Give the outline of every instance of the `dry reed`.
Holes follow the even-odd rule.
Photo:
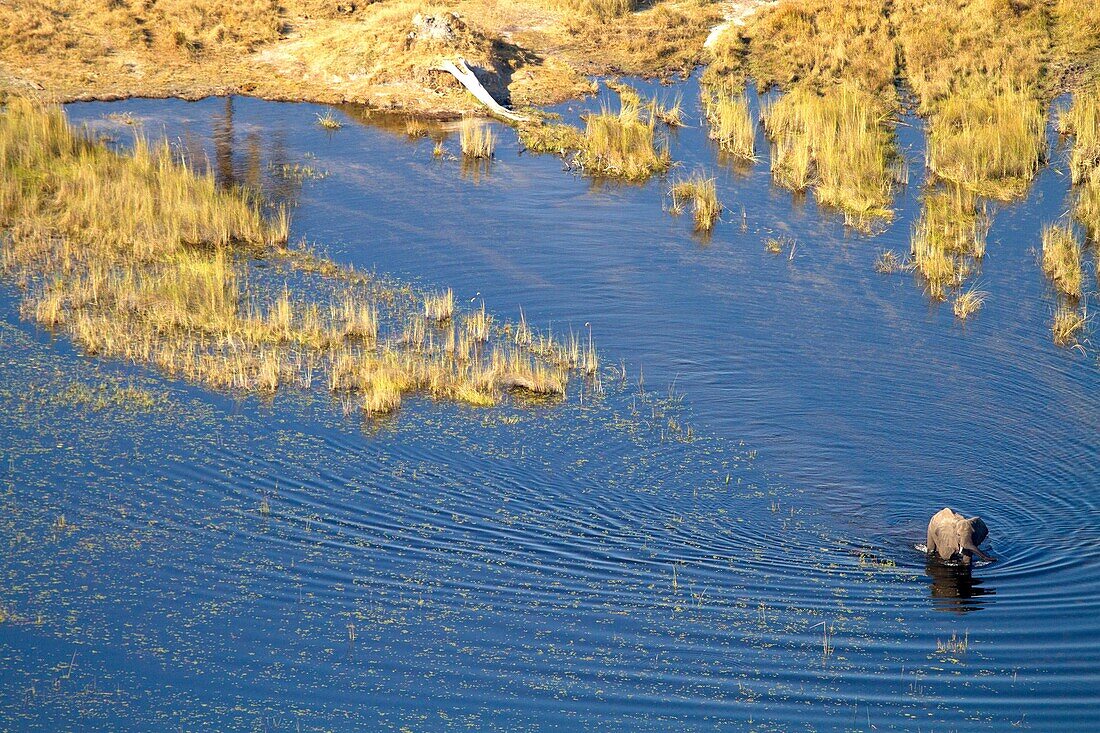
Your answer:
[[[224,389],[271,393],[288,386],[310,387],[317,371],[332,390],[371,416],[393,411],[410,391],[477,405],[494,404],[503,390],[525,390],[540,394],[563,394],[570,369],[586,370],[566,346],[540,334],[541,352],[535,353],[533,335],[502,358],[484,305],[464,320],[464,327],[442,334],[425,326],[429,319],[443,326],[454,309],[452,293],[421,297],[386,287],[307,252],[284,248],[289,224],[284,210],[265,217],[263,202],[243,190],[219,188],[210,172],[198,173],[176,156],[166,143],[152,144],[137,136],[132,153],[119,155],[73,131],[61,111],[12,97],[0,117],[0,226],[10,231],[0,243],[0,269],[27,291],[21,311],[44,325],[68,333],[87,353],[152,365],[172,375]],[[311,284],[299,296],[286,285],[275,291],[251,280],[262,273],[249,265],[256,257],[282,257]]]

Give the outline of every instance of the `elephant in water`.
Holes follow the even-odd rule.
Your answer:
[[[980,517],[967,518],[949,508],[945,508],[933,516],[929,523],[927,533],[927,552],[937,554],[943,561],[959,555],[962,566],[969,567],[975,554],[982,559],[988,561],[993,560],[977,547],[988,535],[988,528]]]

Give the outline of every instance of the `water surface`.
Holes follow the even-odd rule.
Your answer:
[[[216,395],[125,366],[95,362],[18,318],[18,292],[5,285],[0,316],[0,497],[3,539],[0,709],[13,730],[646,730],[1082,730],[1100,726],[1100,476],[1097,472],[1100,378],[1092,349],[1056,349],[1048,333],[1054,302],[1036,261],[1041,227],[1066,211],[1068,184],[1058,140],[1025,202],[995,206],[987,256],[976,282],[990,295],[978,316],[962,325],[908,275],[881,276],[871,266],[884,247],[904,253],[919,204],[923,137],[918,120],[898,129],[914,175],[898,197],[896,220],[871,237],[845,229],[841,217],[771,184],[766,157],[746,170],[723,164],[700,125],[697,87],[690,81],[657,94],[682,93],[690,120],[673,137],[674,177],[701,169],[715,176],[727,213],[710,238],[692,236],[689,218],[667,214],[667,180],[622,186],[566,173],[558,158],[523,154],[513,132],[501,126],[496,161],[475,171],[457,161],[457,139],[443,128],[411,141],[397,125],[341,109],[345,127],[329,134],[315,125],[319,107],[236,98],[75,104],[69,114],[125,144],[130,130],[104,116],[124,112],[208,159],[223,180],[253,185],[294,204],[292,237],[306,237],[339,261],[432,287],[453,287],[460,302],[485,302],[496,315],[595,336],[605,361],[625,365],[625,381],[607,374],[603,399],[539,409],[478,410],[414,400],[381,426],[344,416],[323,395],[281,395],[271,404]],[[986,518],[996,561],[966,577],[926,562],[918,549],[928,516],[945,505]],[[94,407],[57,397],[73,384],[117,386],[135,381],[165,398],[150,408]],[[793,256],[767,254],[762,240],[778,233],[798,241]],[[304,165],[325,176],[287,181],[282,165]],[[449,156],[433,158],[434,140],[445,136]],[[582,104],[558,110],[574,120]]]

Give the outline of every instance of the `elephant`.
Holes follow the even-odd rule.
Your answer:
[[[958,554],[961,564],[965,567],[970,567],[973,555],[987,561],[994,559],[981,551],[977,546],[988,537],[988,528],[980,517],[967,518],[949,508],[944,508],[933,516],[929,523],[927,533],[927,554],[937,554],[943,560],[949,560]]]

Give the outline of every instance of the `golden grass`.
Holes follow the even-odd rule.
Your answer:
[[[891,274],[905,270],[907,267],[900,257],[892,250],[883,250],[876,259],[874,266],[875,270],[883,274]]]
[[[405,121],[405,133],[409,138],[414,139],[423,137],[428,134],[428,126],[422,119],[415,118],[410,118]]]
[[[199,174],[175,157],[166,144],[152,145],[137,137],[132,154],[117,154],[74,133],[61,112],[12,98],[0,118],[0,225],[10,232],[0,244],[0,269],[27,291],[21,311],[44,325],[68,333],[87,353],[152,365],[172,375],[224,389],[271,393],[288,386],[308,388],[317,376],[369,416],[393,411],[410,391],[477,405],[495,404],[501,391],[530,383],[532,392],[562,394],[574,359],[570,349],[542,335],[539,342],[552,344],[537,355],[529,346],[509,346],[519,354],[501,362],[484,305],[447,333],[425,327],[430,319],[441,326],[454,307],[451,293],[424,298],[389,288],[306,252],[284,249],[288,225],[284,211],[265,218],[261,201],[244,191],[218,188],[211,173]],[[262,271],[249,268],[252,258],[283,257],[310,285],[298,296],[285,284],[272,294],[270,285],[250,284]]]
[[[494,156],[496,138],[490,126],[485,122],[473,119],[465,119],[460,125],[460,147],[465,158],[489,160]]]
[[[762,88],[774,85],[786,90],[799,86],[822,93],[839,82],[851,83],[863,91],[886,100],[892,98],[896,64],[896,53],[887,18],[890,3],[885,0],[856,0],[840,3],[829,0],[786,0],[759,12],[751,18],[747,31],[748,39],[747,70]],[[730,66],[732,57],[724,50],[722,60]]]
[[[953,311],[956,317],[961,320],[965,320],[981,309],[987,295],[985,292],[971,289],[959,293],[955,298],[953,305]]]
[[[920,112],[935,112],[942,101],[959,94],[988,97],[1007,92],[1035,97],[1042,91],[1044,62],[1049,54],[1050,40],[1047,1],[1039,0],[894,0],[890,16],[903,57],[906,79],[921,102]]]
[[[424,297],[424,309],[425,315],[429,320],[439,324],[445,323],[451,319],[454,313],[455,307],[455,301],[452,289],[448,289],[440,294],[430,294]]]
[[[702,93],[704,113],[709,125],[709,137],[716,141],[720,149],[743,160],[750,161],[755,159],[755,145],[756,125],[749,107],[748,100],[744,92],[730,93],[718,88],[704,88]]]
[[[985,209],[980,207],[974,194],[960,187],[948,187],[926,191],[922,198],[922,210],[911,235],[911,260],[916,271],[922,275],[932,296],[937,299],[943,299],[948,289],[958,287],[974,270],[985,254],[985,240],[989,225],[989,218]]]
[[[553,0],[553,4],[558,5],[564,8],[593,16],[602,20],[608,20],[618,18],[635,10],[637,3],[633,0]]]
[[[1080,89],[1075,93],[1072,105],[1059,116],[1059,131],[1064,135],[1073,135],[1074,141],[1070,156],[1070,167],[1073,184],[1082,183],[1090,172],[1100,167],[1100,83],[1089,87]]]
[[[964,186],[982,195],[1002,199],[1009,199],[1023,194],[1045,158],[1045,115],[1042,105],[1030,95],[1010,90],[990,94],[956,94],[942,101],[932,119],[928,136],[927,165],[937,176]]]
[[[1072,209],[1074,218],[1084,226],[1090,238],[1095,242],[1100,241],[1100,82],[1079,88],[1074,96],[1073,105],[1059,117],[1059,130],[1064,134],[1073,136],[1073,147],[1070,154],[1070,167],[1074,190]]]
[[[794,190],[802,190],[813,184],[815,196],[820,203],[840,209],[850,223],[862,227],[877,219],[888,219],[893,215],[890,206],[894,186],[898,179],[897,153],[893,135],[883,126],[888,113],[874,97],[851,85],[845,84],[830,89],[823,96],[801,85],[764,108],[763,117],[765,128],[773,143],[772,172],[777,183]]]
[[[1052,335],[1054,343],[1059,346],[1070,346],[1077,343],[1077,336],[1084,328],[1086,324],[1086,317],[1082,312],[1064,305],[1060,305],[1055,312],[1052,323]]]
[[[583,146],[574,158],[573,163],[577,168],[590,174],[636,180],[643,180],[670,167],[671,161],[666,140],[659,141],[656,134],[656,119],[651,107],[628,94],[620,98],[620,108],[616,113],[605,107],[598,113],[586,115]]]
[[[582,149],[585,144],[584,133],[571,125],[559,123],[538,121],[520,124],[518,128],[519,139],[527,150],[538,153],[551,153],[564,156]]]
[[[687,179],[674,183],[669,190],[669,194],[672,198],[672,212],[678,215],[687,204],[691,204],[695,231],[707,232],[711,231],[721,215],[723,208],[717,197],[715,178],[705,178],[700,174],[695,174]]]
[[[317,124],[321,127],[327,130],[337,130],[342,128],[343,124],[330,109],[323,114],[319,114],[316,116]]]
[[[1080,298],[1082,291],[1083,268],[1082,263],[1082,245],[1071,225],[1059,225],[1053,224],[1042,227],[1042,267],[1044,272],[1061,294],[1073,298]]]

